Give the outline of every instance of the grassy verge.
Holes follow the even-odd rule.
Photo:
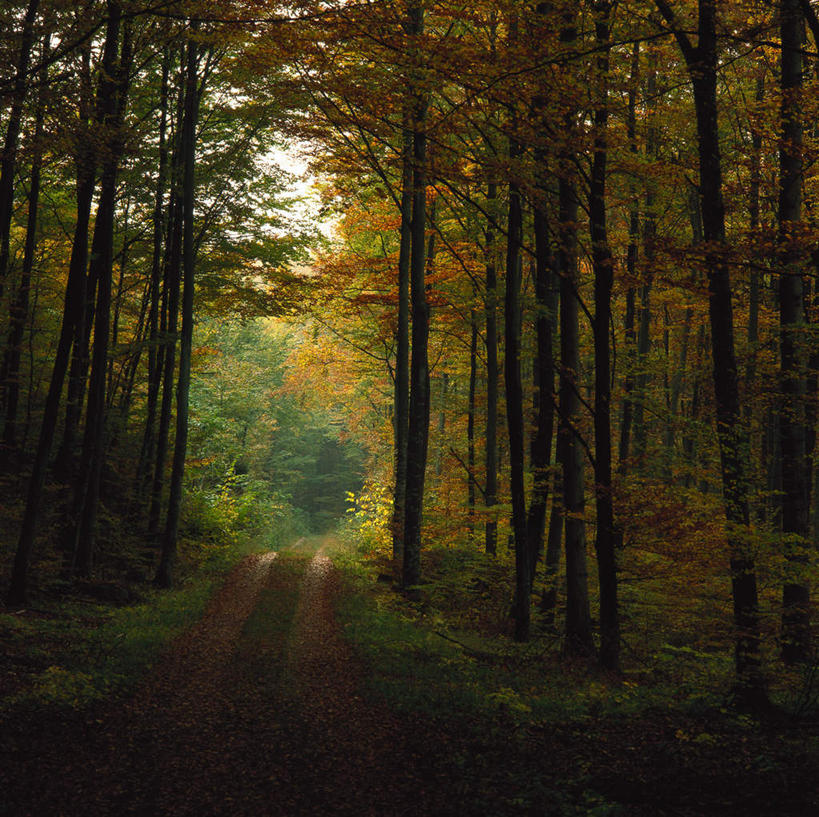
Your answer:
[[[129,594],[138,601],[121,606],[91,598],[80,589],[56,585],[52,590],[39,592],[25,609],[0,613],[0,649],[5,659],[0,666],[0,716],[43,709],[81,710],[105,699],[127,694],[145,675],[173,640],[200,619],[210,598],[229,570],[248,553],[263,549],[260,543],[246,540],[230,550],[222,549],[207,560],[191,561],[182,550],[177,586],[171,590],[159,590],[147,583],[127,586]]]
[[[395,706],[437,712],[507,717],[519,725],[555,721],[575,721],[604,716],[632,716],[651,707],[678,707],[691,713],[721,707],[731,665],[721,658],[669,646],[657,658],[658,664],[674,664],[675,679],[661,677],[652,684],[637,682],[629,672],[623,677],[610,676],[584,661],[572,663],[561,659],[559,634],[541,627],[527,644],[517,644],[509,637],[507,621],[511,590],[497,563],[479,554],[448,549],[426,553],[427,582],[412,602],[383,580],[386,566],[348,552],[338,560],[355,591],[342,597],[340,611],[346,633],[371,669],[370,683]]]
[[[503,792],[492,813],[574,815],[659,814],[672,801],[679,815],[740,814],[802,815],[813,807],[813,782],[806,770],[819,764],[819,742],[809,721],[795,722],[783,715],[762,721],[734,715],[726,707],[725,694],[730,682],[730,659],[682,645],[663,643],[650,656],[629,654],[626,673],[613,677],[584,662],[569,663],[560,655],[559,634],[541,629],[527,645],[515,644],[504,630],[511,589],[495,562],[473,552],[431,550],[425,554],[426,584],[410,599],[387,582],[387,563],[349,550],[337,557],[348,585],[338,607],[344,630],[364,664],[370,693],[396,711],[433,718],[443,731],[456,736],[448,761],[455,781],[461,764],[469,770],[473,788],[485,779],[491,782],[479,793]]]
[[[102,603],[56,597],[41,597],[34,606],[18,613],[0,614],[0,644],[6,656],[5,689],[0,702],[0,713],[16,708],[51,706],[81,708],[107,697],[127,692],[139,681],[169,643],[200,617],[213,591],[224,573],[221,569],[189,578],[183,587],[172,591],[144,590],[140,603],[118,608]]]

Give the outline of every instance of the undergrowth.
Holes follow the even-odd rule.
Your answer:
[[[344,595],[340,612],[348,635],[369,666],[372,685],[396,707],[443,713],[461,712],[510,719],[518,725],[585,720],[590,718],[632,716],[653,709],[673,709],[692,715],[724,710],[731,677],[731,656],[723,651],[706,649],[682,634],[655,640],[639,649],[625,649],[623,674],[613,675],[600,670],[592,661],[567,661],[561,654],[561,635],[535,615],[531,640],[523,645],[513,642],[510,631],[511,565],[470,548],[430,548],[424,555],[425,582],[410,599],[389,580],[392,566],[378,547],[352,548],[348,536],[346,549],[337,559],[358,592]]]
[[[7,691],[0,700],[0,712],[21,708],[52,706],[79,709],[110,696],[126,693],[142,678],[167,645],[200,617],[222,572],[210,571],[190,580],[181,588],[170,592],[146,589],[140,603],[118,608],[106,604],[60,598],[41,598],[35,607],[20,612],[0,615],[0,637],[8,663],[5,675]]]

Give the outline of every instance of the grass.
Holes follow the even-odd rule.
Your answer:
[[[16,613],[0,615],[0,643],[7,658],[7,692],[0,700],[0,711],[37,706],[81,708],[105,697],[126,693],[145,675],[167,645],[200,617],[222,572],[213,571],[190,579],[181,588],[171,591],[145,590],[140,603],[118,608],[106,604],[54,597],[40,597],[35,607]]]
[[[340,609],[346,633],[369,667],[372,686],[398,708],[509,718],[519,724],[581,720],[603,716],[630,716],[650,708],[673,706],[692,711],[721,707],[730,674],[730,661],[726,655],[660,642],[648,668],[637,659],[623,676],[611,676],[585,661],[566,662],[561,656],[559,635],[535,624],[533,638],[527,644],[517,644],[510,638],[508,620],[511,587],[503,565],[478,553],[434,548],[424,555],[427,580],[412,602],[383,581],[373,581],[374,575],[388,570],[383,563],[349,553],[338,560],[356,591],[343,596]]]
[[[508,632],[511,565],[460,549],[430,547],[424,554],[425,584],[409,598],[384,579],[390,568],[385,558],[349,549],[337,559],[348,585],[338,607],[346,635],[365,665],[370,694],[410,717],[427,716],[450,732],[464,737],[465,749],[446,762],[465,764],[492,779],[492,791],[511,793],[496,810],[496,814],[611,815],[663,813],[668,802],[678,802],[680,815],[744,814],[757,803],[760,814],[801,815],[812,794],[804,771],[819,762],[819,746],[810,721],[793,722],[784,712],[761,720],[732,713],[726,706],[732,670],[729,645],[712,641],[712,633],[688,627],[699,618],[669,620],[660,616],[661,600],[644,593],[642,599],[653,617],[650,639],[641,641],[634,622],[627,620],[626,633],[637,642],[624,652],[624,673],[610,676],[588,661],[568,661],[561,655],[559,634],[544,630],[536,615],[533,638],[528,644],[514,644]]]
[[[275,584],[269,584],[262,591],[255,607],[245,623],[233,659],[236,664],[244,667],[257,682],[271,692],[275,690],[283,672],[285,652],[295,613],[300,592],[300,581],[308,563],[308,557],[288,554],[286,558],[278,559],[275,575]]]

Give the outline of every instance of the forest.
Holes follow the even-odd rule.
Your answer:
[[[0,9],[0,723],[2,750],[26,758],[0,775],[13,797],[0,814],[50,813],[69,789],[54,783],[36,808],[22,791],[44,750],[31,723],[74,741],[83,718],[129,730],[122,708],[162,659],[227,615],[234,640],[197,646],[236,672],[248,701],[270,685],[294,734],[283,755],[332,742],[337,752],[315,760],[316,773],[362,780],[348,813],[452,814],[450,774],[473,814],[808,814],[818,807],[819,654],[812,614],[819,536],[819,5],[808,0],[474,0],[6,0]],[[339,677],[363,673],[373,707],[329,681],[314,694],[338,698],[378,753],[395,718],[407,744],[366,771],[345,766],[360,750],[356,731],[309,707],[314,648]],[[164,813],[142,791],[127,813],[313,814],[302,797],[319,784],[281,770],[292,800],[260,809],[245,792],[185,806],[171,781]],[[411,810],[402,754],[415,756],[427,805]],[[440,740],[447,763],[428,770],[419,757],[430,740]],[[305,605],[335,634],[313,648]],[[234,682],[208,676],[201,684],[211,702]],[[379,807],[366,775],[393,780]],[[114,760],[98,778],[116,791]],[[222,711],[196,740],[225,728]],[[249,745],[229,763],[254,763]],[[168,742],[157,757],[185,755]],[[191,720],[171,702],[166,717]]]

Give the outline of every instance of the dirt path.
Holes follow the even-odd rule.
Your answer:
[[[591,815],[618,817],[800,817],[816,813],[815,771],[809,754],[793,753],[791,766],[766,767],[777,733],[755,735],[737,726],[704,743],[679,738],[712,733],[709,722],[663,712],[647,712],[634,718],[551,723],[519,729],[507,720],[485,718],[473,729],[465,713],[435,723],[424,717],[397,714],[365,696],[365,674],[342,635],[333,609],[343,587],[330,559],[315,540],[300,540],[288,552],[251,557],[234,570],[198,625],[178,641],[130,702],[59,721],[39,717],[0,732],[0,817],[363,817],[581,817]]]
[[[249,558],[234,570],[198,625],[178,644],[129,703],[90,722],[59,724],[37,736],[26,736],[25,749],[5,765],[4,797],[0,799],[0,814],[40,817],[51,815],[355,815],[448,814],[447,786],[428,751],[429,731],[404,722],[361,699],[358,669],[338,629],[331,606],[339,581],[330,560],[321,550],[311,559],[269,554]],[[274,612],[267,621],[252,614],[262,596]],[[296,552],[310,549],[309,543],[301,543]]]

